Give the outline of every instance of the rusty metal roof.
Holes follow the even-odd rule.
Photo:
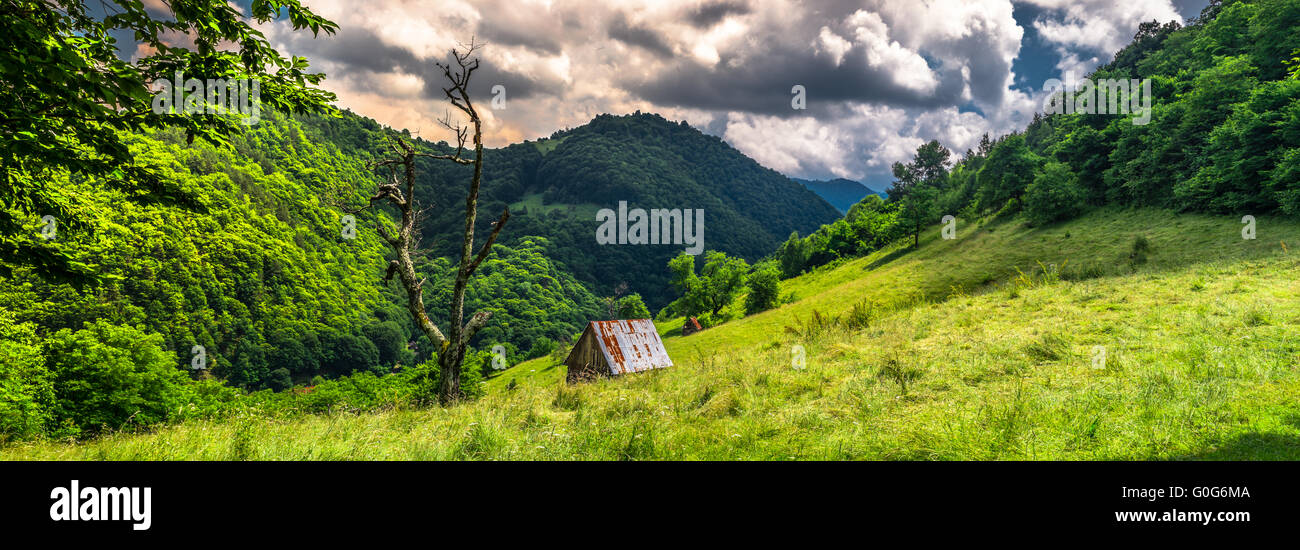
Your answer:
[[[589,329],[593,330],[596,340],[610,368],[611,374],[615,375],[674,366],[652,321],[648,319],[630,320],[594,321],[590,323]]]

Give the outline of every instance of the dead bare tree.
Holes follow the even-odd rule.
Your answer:
[[[443,405],[459,400],[461,366],[470,340],[489,320],[491,312],[477,311],[464,323],[464,296],[471,276],[488,255],[493,244],[511,215],[507,207],[493,225],[490,234],[478,252],[474,253],[475,229],[483,156],[481,119],[471,100],[468,88],[471,76],[479,66],[479,60],[473,57],[477,47],[472,40],[469,45],[451,51],[451,61],[446,64],[438,63],[450,85],[443,90],[449,101],[467,117],[469,127],[446,116],[439,122],[457,135],[457,145],[454,153],[440,154],[421,152],[405,140],[396,137],[390,145],[393,157],[372,164],[373,168],[388,167],[389,179],[380,184],[368,204],[355,210],[361,211],[385,200],[400,212],[401,218],[395,234],[383,222],[383,216],[377,216],[378,233],[392,248],[397,257],[389,263],[385,281],[389,281],[396,274],[407,294],[409,312],[418,327],[435,346],[441,377],[438,398]],[[449,308],[446,334],[430,320],[425,308],[422,292],[426,279],[417,274],[412,259],[419,251],[419,227],[423,212],[415,200],[414,190],[416,178],[415,161],[417,157],[433,158],[472,166],[472,176],[465,202],[465,227],[460,257]],[[473,158],[465,158],[466,144],[472,131]]]

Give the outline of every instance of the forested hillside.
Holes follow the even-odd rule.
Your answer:
[[[185,372],[240,388],[278,390],[364,371],[380,374],[425,363],[432,353],[401,305],[404,297],[383,279],[389,253],[375,234],[372,211],[345,220],[347,208],[359,204],[378,176],[366,164],[385,148],[387,130],[370,120],[346,112],[336,117],[316,115],[288,117],[271,113],[223,147],[188,139],[180,130],[156,130],[125,135],[136,162],[160,173],[188,204],[137,204],[96,180],[62,174],[54,183],[66,192],[95,198],[76,213],[76,224],[56,224],[52,245],[96,277],[81,281],[47,277],[31,265],[6,265],[9,275],[0,280],[0,311],[9,333],[3,359],[40,375],[2,377],[29,412],[10,432],[79,431],[126,421],[132,405],[119,402],[120,414],[88,415],[60,408],[65,401],[88,399],[110,375],[78,362],[126,361],[141,370],[140,390],[158,386],[129,399],[154,412],[132,419],[145,424],[168,417],[167,409],[186,401]],[[595,201],[612,208],[620,200],[647,207],[706,208],[706,246],[757,258],[779,241],[772,228],[814,228],[836,216],[828,204],[713,138],[654,116],[605,117],[547,141],[558,144],[545,159],[536,142],[487,151],[483,209],[489,212],[532,196],[539,209],[517,208],[508,230],[468,290],[466,307],[494,312],[493,322],[475,337],[476,346],[504,345],[510,362],[543,353],[607,312],[598,297],[623,281],[653,304],[667,302],[667,261],[683,247],[601,247],[595,242],[593,209],[568,206]],[[455,267],[447,260],[460,219],[454,198],[469,173],[421,158],[419,197],[430,209],[423,228],[430,251],[419,263],[432,283],[425,292],[436,322],[445,314]],[[595,194],[616,173],[622,193]],[[42,239],[42,220],[32,219],[24,226],[33,238]],[[416,140],[417,146],[433,152],[447,145]],[[613,142],[629,145],[622,155],[611,152]],[[770,196],[791,197],[777,205],[760,198]],[[643,171],[624,170],[634,161]]]

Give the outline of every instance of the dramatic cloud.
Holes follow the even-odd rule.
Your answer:
[[[277,47],[308,58],[330,77],[324,86],[339,95],[341,105],[395,127],[411,129],[430,139],[442,139],[435,121],[447,111],[437,61],[445,61],[447,50],[473,37],[485,45],[473,92],[487,119],[488,145],[499,146],[582,124],[598,113],[657,112],[719,136],[765,165],[795,177],[877,179],[887,176],[891,162],[908,159],[920,143],[935,138],[958,153],[974,146],[985,131],[996,135],[1024,126],[1041,104],[1037,83],[1017,83],[1016,67],[1025,68],[1024,50],[1030,35],[1047,55],[1033,60],[1035,72],[1088,72],[1128,42],[1142,20],[1177,20],[1197,12],[1206,0],[1159,0],[811,0],[589,0],[390,1],[361,4],[343,0],[309,0],[310,7],[341,25],[337,36],[313,39],[277,21],[262,28]],[[505,89],[506,109],[486,109],[497,84]],[[795,84],[806,90],[807,109],[796,110],[790,105]]]
[[[1062,73],[1073,72],[1079,77],[1100,63],[1108,60],[1120,49],[1129,43],[1140,23],[1154,20],[1162,22],[1183,20],[1178,11],[1169,1],[1138,2],[1110,0],[1024,0],[1029,4],[1048,9],[1047,15],[1034,21],[1033,26],[1046,41],[1056,46],[1062,59],[1057,66]]]

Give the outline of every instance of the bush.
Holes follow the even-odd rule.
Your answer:
[[[175,353],[162,350],[163,337],[155,333],[146,333],[129,326],[116,326],[100,319],[74,332],[68,329],[60,330],[47,341],[47,355],[54,380],[57,418],[67,419],[81,431],[96,431],[104,427],[119,428],[127,424],[148,425],[165,420],[185,402],[189,377],[178,368]]]
[[[1024,199],[1024,211],[1031,224],[1041,225],[1072,218],[1077,216],[1084,201],[1084,192],[1076,177],[1067,165],[1053,162],[1046,165],[1043,170],[1027,188]]]
[[[288,369],[284,368],[278,368],[271,371],[266,382],[268,387],[274,391],[282,391],[293,386],[292,378]]]
[[[542,337],[535,340],[532,346],[526,355],[526,359],[532,359],[548,355],[557,347],[557,343],[551,339],[546,337]],[[489,356],[488,364],[490,365],[491,361]]]
[[[378,323],[374,323],[367,326],[364,331],[366,338],[375,346],[377,355],[378,365],[386,369],[398,364],[410,364],[413,355],[407,348],[407,340],[399,325],[394,320]]]
[[[1131,251],[1129,255],[1130,265],[1135,267],[1147,262],[1148,256],[1151,251],[1151,246],[1149,240],[1143,235],[1137,235],[1131,246]]]
[[[747,282],[749,289],[745,301],[745,314],[752,314],[767,310],[777,306],[779,299],[779,284],[780,274],[775,266],[770,263],[762,266],[749,276]]]
[[[378,373],[388,370],[380,366],[380,354],[374,343],[367,339],[350,334],[341,334],[329,344],[331,352],[328,361],[324,361],[322,366],[326,373],[338,376],[345,375],[355,371],[371,370]]]
[[[651,314],[648,308],[639,294],[634,293],[620,299],[617,306],[618,318],[623,319],[647,319],[651,318]]]
[[[51,420],[54,392],[44,358],[41,353],[40,342],[31,323],[12,323],[12,315],[0,310],[0,442],[12,439],[26,439],[40,435]]]

